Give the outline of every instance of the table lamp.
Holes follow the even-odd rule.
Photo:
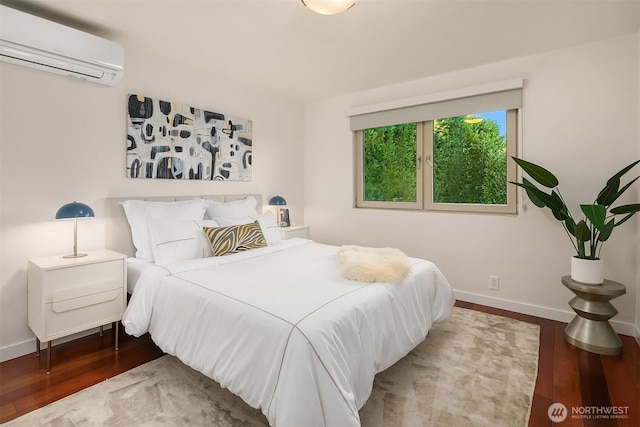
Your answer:
[[[289,227],[290,223],[288,209],[285,208],[287,204],[286,200],[281,196],[277,195],[272,197],[269,201],[269,206],[276,206],[277,210],[278,226],[283,227]]]
[[[74,219],[74,239],[73,254],[64,255],[63,258],[78,258],[88,255],[85,253],[77,253],[77,219],[91,218],[94,217],[94,212],[91,207],[85,204],[74,201],[74,202],[66,204],[59,208],[56,214],[55,218],[61,220]]]

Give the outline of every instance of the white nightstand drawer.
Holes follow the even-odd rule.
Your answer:
[[[288,227],[278,227],[282,239],[301,238],[309,238],[309,226],[299,225],[296,225]]]
[[[117,290],[113,290],[94,295],[87,296],[61,302],[46,304],[45,309],[45,314],[47,321],[45,325],[45,334],[48,340],[54,339],[120,320],[124,309],[123,296],[123,288]],[[99,302],[89,305],[91,298]]]
[[[53,295],[52,308],[55,313],[60,313],[92,305],[104,303],[116,299],[121,293],[121,288],[115,287],[106,291],[103,290],[104,284],[87,286],[66,291],[59,292]]]
[[[75,266],[72,268],[61,268],[49,270],[44,280],[43,292],[44,302],[49,303],[54,301],[55,294],[58,301],[65,299],[74,298],[106,291],[117,288],[122,286],[123,259]]]

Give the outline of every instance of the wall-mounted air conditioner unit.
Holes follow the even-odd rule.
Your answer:
[[[56,23],[0,5],[0,61],[16,64],[58,74],[71,76],[88,81],[106,85],[113,85],[120,81],[123,75],[124,55],[123,47],[111,41]]]

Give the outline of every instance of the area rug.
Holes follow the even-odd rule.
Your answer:
[[[537,373],[539,338],[539,326],[523,322],[456,307],[450,319],[432,327],[427,339],[396,364],[376,376],[372,395],[360,412],[362,427],[467,426],[527,426]],[[20,426],[197,426],[233,427],[240,426],[268,426],[265,416],[208,378],[184,365],[174,357],[166,355],[25,415],[4,425],[13,427]]]

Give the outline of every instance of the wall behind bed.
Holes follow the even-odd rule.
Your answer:
[[[578,202],[590,202],[611,175],[638,157],[638,83],[638,35],[633,35],[520,58],[448,74],[318,102],[306,107],[305,134],[305,217],[313,238],[336,244],[353,244],[400,247],[409,254],[434,261],[449,279],[459,298],[489,305],[566,321],[574,315],[567,303],[573,296],[560,282],[561,276],[569,274],[569,262],[573,249],[561,226],[549,213],[527,203],[527,212],[521,211],[517,216],[449,213],[404,212],[353,208],[353,144],[346,112],[349,108],[380,103],[519,77],[525,78],[522,132],[525,157],[557,173],[563,194],[576,210]],[[614,327],[632,335],[636,317],[637,269],[639,245],[638,220],[623,225],[605,245],[602,254],[606,262],[606,277],[627,285],[627,295],[612,301],[619,311]],[[326,167],[313,160],[326,151],[342,153],[333,159],[332,174],[325,174]],[[488,290],[489,275],[500,276],[500,291]],[[625,195],[625,203],[635,202],[639,193],[635,190]]]
[[[79,222],[78,243],[80,250],[105,247],[105,201],[106,197],[259,193],[267,202],[272,195],[280,194],[286,197],[294,221],[303,222],[303,150],[302,105],[217,77],[171,59],[154,57],[127,42],[116,38],[125,48],[125,72],[123,81],[112,88],[3,63],[0,64],[0,214],[0,360],[5,360],[33,351],[34,337],[27,325],[27,260],[32,257],[73,252],[73,222],[53,220],[57,209],[64,204],[76,200],[89,204],[95,211],[96,219]],[[129,179],[125,177],[126,109],[127,93],[136,93],[251,119],[253,123],[253,174],[251,182],[178,181]]]

